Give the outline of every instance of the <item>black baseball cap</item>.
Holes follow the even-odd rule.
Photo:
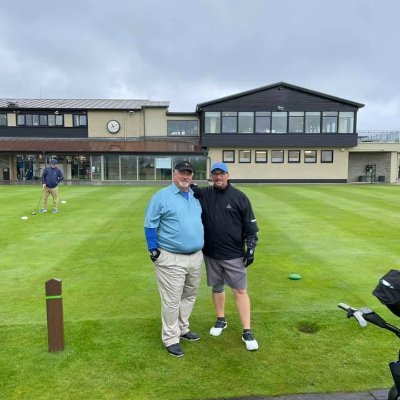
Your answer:
[[[192,173],[194,172],[194,169],[192,165],[189,161],[181,161],[177,163],[174,169],[178,170],[179,172],[188,171]]]

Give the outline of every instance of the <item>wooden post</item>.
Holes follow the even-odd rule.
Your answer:
[[[46,301],[47,317],[48,339],[48,348],[50,352],[55,352],[64,350],[64,330],[63,317],[62,294],[62,281],[59,279],[51,279],[45,283]]]

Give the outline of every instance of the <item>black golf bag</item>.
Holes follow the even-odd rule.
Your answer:
[[[400,271],[392,269],[381,278],[378,284],[372,293],[372,294],[378,298],[380,302],[386,306],[392,313],[399,317],[400,317]]]
[[[400,317],[400,271],[392,269],[381,278],[378,284],[372,293],[372,294],[378,298],[380,302],[384,304],[392,313],[399,317]],[[400,391],[400,361],[390,362],[389,365],[397,391],[397,393],[394,393],[394,389],[392,387],[391,393],[395,395],[391,397],[389,392],[389,398],[397,399],[399,395]],[[399,354],[399,360],[400,360],[400,352]]]

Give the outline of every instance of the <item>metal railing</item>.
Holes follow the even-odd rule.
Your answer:
[[[400,142],[400,131],[359,131],[357,132],[358,136],[358,142],[379,142],[392,143],[396,143]]]

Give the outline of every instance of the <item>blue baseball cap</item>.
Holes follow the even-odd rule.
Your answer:
[[[52,159],[51,162],[52,165],[57,165],[58,163],[59,162],[55,159]]]
[[[211,173],[216,170],[220,170],[226,173],[228,173],[228,167],[222,162],[217,162],[213,164],[211,168]]]

